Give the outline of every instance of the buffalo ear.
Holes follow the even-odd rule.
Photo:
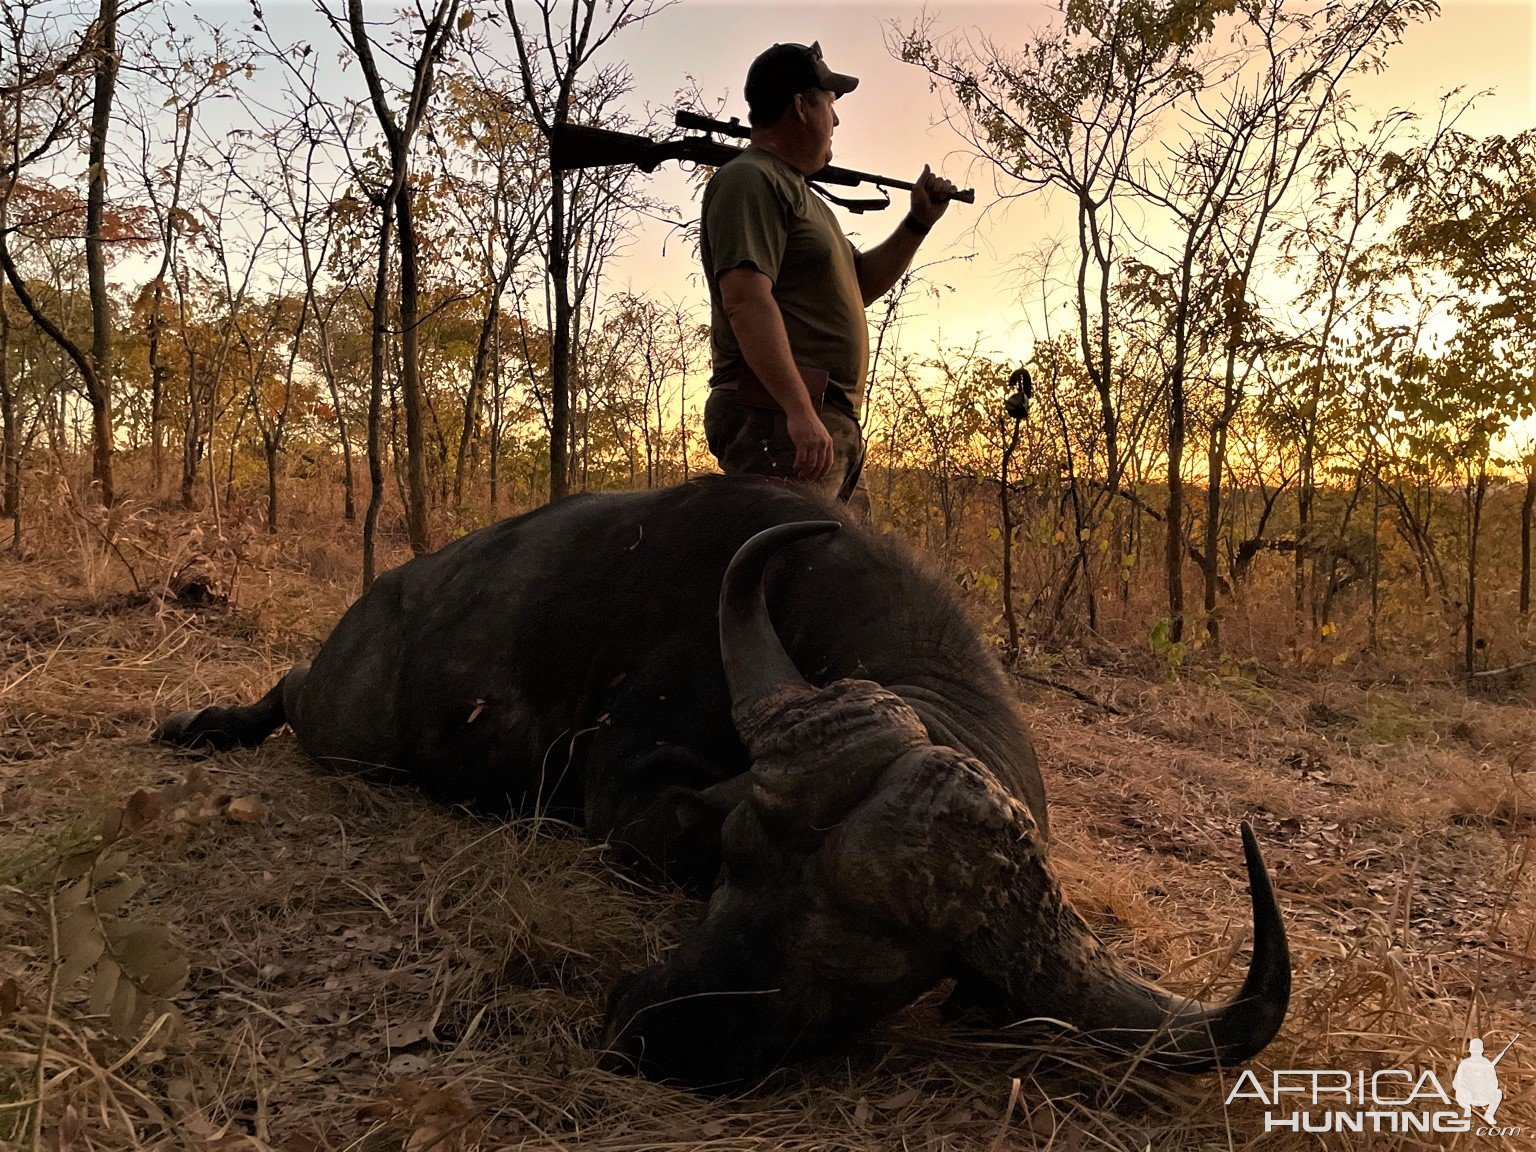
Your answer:
[[[695,895],[706,896],[714,886],[720,863],[721,825],[731,810],[739,805],[746,794],[747,782],[744,775],[700,791],[677,784],[659,790],[635,815],[610,832],[610,842],[620,849],[627,862],[661,874]]]
[[[713,823],[717,824],[723,820],[723,814],[701,799],[698,793],[690,790],[679,788],[668,799],[673,805],[679,831],[685,833],[692,832],[698,825]]]
[[[717,844],[720,827],[729,813],[747,797],[751,779],[744,774],[721,782],[706,789],[700,790],[677,786],[668,788],[663,797],[674,806],[678,830],[682,833],[711,830]]]

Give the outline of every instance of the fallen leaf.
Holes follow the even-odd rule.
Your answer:
[[[243,796],[230,800],[226,809],[226,815],[234,821],[252,823],[264,821],[268,811],[257,796]]]
[[[389,1063],[388,1068],[390,1073],[399,1076],[413,1076],[423,1074],[431,1070],[432,1065],[429,1058],[413,1054],[403,1054],[394,1057]]]
[[[128,797],[123,814],[123,830],[130,833],[139,830],[158,818],[162,811],[162,801],[160,796],[141,788],[137,790]]]
[[[394,1051],[406,1048],[426,1040],[435,1039],[431,1020],[418,1020],[391,1026],[386,1029],[385,1041],[387,1049]]]

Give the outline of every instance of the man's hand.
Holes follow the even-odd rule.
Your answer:
[[[916,222],[926,227],[934,225],[947,209],[949,201],[959,189],[955,184],[931,171],[926,164],[922,173],[915,182],[911,197],[910,213]]]
[[[728,320],[745,357],[765,388],[786,413],[787,431],[795,449],[795,475],[804,480],[819,481],[829,473],[834,455],[831,436],[812,405],[804,382],[795,365],[777,301],[772,296],[772,279],[755,268],[743,267],[722,272],[718,283]]]
[[[796,451],[795,466],[797,478],[814,482],[822,480],[830,470],[833,458],[833,444],[831,436],[819,417],[810,408],[787,414],[787,429]]]

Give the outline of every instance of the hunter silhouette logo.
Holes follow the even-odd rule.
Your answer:
[[[1518,1038],[1518,1033],[1491,1061],[1483,1055],[1484,1045],[1480,1037],[1469,1040],[1469,1055],[1459,1063],[1452,1082],[1456,1103],[1462,1107],[1464,1116],[1470,1117],[1474,1108],[1481,1109],[1488,1125],[1494,1125],[1497,1111],[1503,1097],[1498,1081],[1496,1066]]]
[[[1327,1133],[1468,1134],[1481,1137],[1522,1137],[1521,1127],[1497,1126],[1496,1115],[1504,1097],[1496,1067],[1519,1038],[1518,1033],[1491,1059],[1485,1056],[1482,1038],[1469,1039],[1466,1056],[1458,1063],[1447,1092],[1435,1069],[1276,1069],[1264,1080],[1253,1070],[1244,1070],[1226,1098],[1229,1107],[1243,1099],[1264,1107],[1265,1132]]]

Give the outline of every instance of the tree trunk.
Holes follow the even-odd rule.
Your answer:
[[[493,287],[485,319],[481,326],[467,394],[463,411],[463,421],[454,472],[453,487],[453,500],[456,513],[462,510],[464,479],[483,400],[484,386],[492,345],[500,317],[500,298],[512,271],[512,261],[508,260]]]
[[[365,511],[363,529],[362,588],[367,592],[375,578],[375,551],[377,523],[382,504],[385,480],[382,457],[381,424],[385,362],[385,343],[389,256],[393,227],[393,206],[387,202],[380,206],[381,218],[378,237],[379,244],[375,288],[373,296],[370,344],[370,385],[367,432],[367,453],[370,487],[369,501]]]
[[[320,347],[322,367],[331,399],[334,418],[343,458],[344,472],[344,520],[348,523],[354,523],[356,519],[355,486],[352,450],[329,346],[329,331],[315,303],[317,335]]]
[[[1478,475],[1468,486],[1467,576],[1464,632],[1464,669],[1469,679],[1476,670],[1476,622],[1478,583],[1477,561],[1482,515],[1488,480],[1486,455],[1480,463]]]
[[[499,461],[501,446],[502,412],[503,398],[502,361],[500,353],[500,328],[498,324],[494,337],[494,347],[492,363],[492,402],[488,446],[488,498],[490,518],[494,520],[497,511],[499,492]]]
[[[16,400],[10,372],[9,348],[10,336],[10,317],[5,301],[4,283],[0,280],[0,516],[11,519],[13,525],[12,546],[19,546],[21,530],[20,521],[20,432],[17,421]]]
[[[314,292],[314,270],[306,263],[306,294],[315,318],[317,343],[322,371],[332,403],[332,408],[343,458],[344,472],[344,520],[349,523],[355,522],[356,516],[354,471],[351,445],[338,387],[330,342],[329,321],[329,310],[323,311]]]
[[[1170,637],[1175,643],[1182,639],[1184,610],[1184,591],[1182,573],[1184,546],[1182,531],[1183,505],[1182,459],[1185,442],[1185,399],[1182,367],[1176,364],[1170,375],[1171,395],[1168,440],[1168,501],[1166,517],[1165,572],[1169,611]]]
[[[160,343],[163,324],[160,315],[164,294],[164,275],[156,279],[151,295],[151,309],[147,324],[148,351],[147,355],[151,386],[150,411],[151,483],[153,495],[158,498],[163,482],[164,400],[164,385],[170,370],[160,362]]]
[[[214,465],[216,458],[216,438],[211,441],[211,449],[208,458],[210,487],[213,491],[210,509],[216,526],[222,531],[221,518],[226,510],[233,508],[235,491],[235,474],[238,455],[238,445],[245,418],[252,411],[249,404],[241,406],[229,436],[226,470],[221,495],[215,482]]]
[[[110,507],[114,500],[112,467],[113,425],[111,402],[111,302],[107,291],[103,240],[106,187],[105,154],[118,67],[116,36],[118,11],[117,0],[101,0],[98,19],[100,40],[96,65],[88,155],[89,162],[85,248],[91,305],[93,336],[91,351],[95,379],[87,379],[87,395],[92,410],[93,480],[102,504]]]
[[[1536,465],[1526,471],[1526,487],[1521,513],[1521,567],[1519,601],[1519,609],[1522,625],[1528,624],[1530,613],[1532,554],[1531,539],[1532,535],[1533,515],[1536,511]]]
[[[192,511],[195,507],[195,484],[201,460],[201,437],[196,414],[196,398],[194,386],[188,385],[189,410],[184,427],[180,492],[180,505],[183,510]]]
[[[32,295],[14,262],[5,241],[6,231],[4,224],[4,201],[0,199],[0,268],[24,310],[36,326],[65,353],[81,376],[89,395],[99,392],[94,365],[90,356],[75,343],[64,330],[43,312]],[[64,389],[58,389],[56,397],[60,406],[56,422],[60,433],[55,439],[62,443],[65,421],[62,409],[65,400]],[[110,481],[110,458],[108,458],[108,478]],[[97,426],[93,419],[93,436]],[[93,455],[93,466],[97,461]]]
[[[278,453],[276,442],[263,433],[263,445],[267,474],[267,512],[266,523],[268,534],[276,535],[278,524],[278,485],[277,481]]]
[[[1005,619],[1008,631],[1006,659],[1010,667],[1019,655],[1019,630],[1013,595],[1012,555],[1013,551],[1013,523],[1009,472],[1012,458],[1020,436],[1020,421],[1015,420],[1002,451],[999,490],[1002,538],[1001,592]]]
[[[408,539],[414,555],[422,555],[430,550],[427,509],[423,404],[419,370],[419,333],[418,248],[410,201],[411,191],[408,178],[398,192],[396,213],[400,256],[400,381],[406,428],[406,521]],[[403,165],[408,161],[402,156],[398,162]]]
[[[1339,558],[1347,543],[1349,528],[1366,480],[1364,468],[1357,470],[1350,497],[1344,509],[1337,536],[1337,543],[1330,549],[1327,578],[1321,602],[1320,623],[1325,625],[1331,622],[1334,602],[1339,589],[1338,574]],[[1317,568],[1314,563],[1314,577]]]
[[[1303,438],[1300,463],[1297,512],[1296,547],[1294,555],[1294,605],[1298,623],[1306,610],[1307,599],[1307,553],[1311,528],[1311,518],[1314,493],[1314,429],[1309,426]]]
[[[1220,520],[1222,513],[1222,476],[1225,452],[1224,428],[1212,428],[1208,444],[1206,505],[1204,535],[1204,554],[1201,564],[1203,583],[1203,607],[1207,634],[1213,643],[1219,642],[1219,623],[1217,619],[1219,568]]]
[[[1113,390],[1114,354],[1111,291],[1115,266],[1112,256],[1113,239],[1105,236],[1098,215],[1098,207],[1085,191],[1079,198],[1078,221],[1079,260],[1077,282],[1078,339],[1085,367],[1098,397],[1106,460],[1106,485],[1111,498],[1119,487],[1122,467],[1119,450],[1119,415]],[[1097,332],[1090,331],[1090,314],[1085,302],[1089,295],[1087,279],[1090,254],[1098,272],[1096,289],[1098,306]]]
[[[372,335],[369,446],[372,489],[364,530],[364,588],[373,581],[373,542],[382,490],[382,464],[378,457],[378,408],[382,404],[389,240],[396,223],[400,229],[402,361],[399,375],[407,424],[405,505],[407,532],[413,551],[419,554],[428,549],[426,474],[418,354],[417,242],[411,214],[409,175],[410,146],[432,94],[434,65],[454,30],[459,0],[440,0],[427,18],[413,63],[413,82],[401,120],[391,108],[372,51],[362,0],[348,0],[345,31],[336,17],[331,21],[356,54],[369,90],[372,105],[389,147],[390,182],[375,200],[381,211],[379,266],[375,291]]]
[[[565,209],[563,179],[557,175],[551,182],[550,228],[548,267],[554,293],[554,328],[550,352],[551,421],[550,434],[550,501],[560,499],[569,493],[569,457],[570,416],[569,367],[572,311],[568,282],[569,262],[565,247]]]
[[[1374,463],[1371,469],[1372,501],[1372,542],[1371,565],[1371,603],[1368,627],[1368,646],[1372,652],[1376,651],[1381,600],[1380,591],[1381,511],[1381,485]]]

